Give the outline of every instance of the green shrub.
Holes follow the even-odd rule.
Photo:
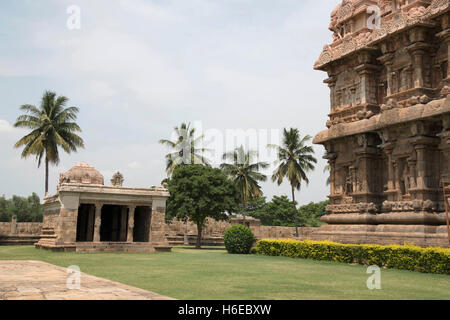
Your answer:
[[[450,249],[429,247],[431,248],[423,248],[411,245],[391,245],[387,246],[377,245],[367,245],[345,244],[336,243],[328,241],[308,241],[264,239],[259,241],[254,251],[257,254],[273,256],[283,256],[288,257],[331,261],[347,263],[355,263],[365,265],[376,265],[380,267],[408,270],[429,273],[450,274]]]
[[[228,228],[225,232],[224,237],[224,241],[227,251],[232,254],[249,254],[255,240],[253,232],[246,226],[242,225],[235,225]]]

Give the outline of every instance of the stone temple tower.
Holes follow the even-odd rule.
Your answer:
[[[331,23],[329,28],[333,33],[333,42],[325,47],[314,67],[329,74],[325,82],[330,87],[330,114],[326,124],[327,130],[316,135],[314,143],[324,145],[331,170],[331,180],[329,214],[322,219],[328,223],[312,236],[316,239],[328,239],[340,242],[394,244],[412,243],[422,246],[449,246],[441,183],[442,176],[450,176],[450,5],[450,0],[345,0],[331,13]]]

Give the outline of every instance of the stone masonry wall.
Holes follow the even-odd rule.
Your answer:
[[[22,222],[16,223],[16,233],[10,231],[14,228],[13,223],[9,222],[0,222],[0,236],[19,235],[34,235],[38,236],[40,234],[42,226],[42,223],[34,222]]]
[[[295,238],[295,227],[265,226],[261,226],[258,220],[253,219],[249,219],[246,221],[250,224],[250,228],[257,239],[268,238]],[[216,221],[212,219],[208,219],[207,226],[204,230],[203,237],[223,237],[226,229],[237,223],[234,221],[229,222],[227,221]],[[165,224],[165,232],[167,236],[171,237],[179,235],[184,235],[185,229],[185,224],[182,222],[174,219],[170,224]],[[318,229],[319,228],[299,228],[300,237],[306,237]],[[187,235],[197,235],[197,228],[195,224],[188,222],[187,227]]]

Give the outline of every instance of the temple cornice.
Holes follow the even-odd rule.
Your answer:
[[[450,10],[450,4],[448,0],[433,0],[428,7],[406,7],[402,10],[392,13],[381,18],[381,25],[379,29],[372,30],[366,27],[356,31],[351,34],[339,39],[335,39],[333,43],[325,46],[323,51],[313,67],[317,70],[326,70],[329,64],[361,50],[373,48],[379,42],[393,35],[415,26],[434,27],[435,25],[432,19]],[[351,15],[343,19],[332,22],[332,25],[344,22],[340,20],[346,20],[355,15],[352,11]]]
[[[368,119],[366,119],[354,122],[337,124],[329,129],[321,132],[315,136],[313,143],[316,144],[322,144],[328,141],[371,131],[376,131],[387,127],[406,122],[418,120],[421,120],[450,112],[450,94],[446,99],[434,100],[425,105],[426,104],[420,104],[406,108],[397,108],[385,111]]]

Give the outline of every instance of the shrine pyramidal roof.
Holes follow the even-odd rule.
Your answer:
[[[85,184],[100,185],[104,185],[104,178],[102,174],[87,162],[79,162],[69,170],[65,173],[60,175],[60,184],[65,183],[74,183]]]
[[[313,67],[318,70],[326,70],[329,63],[340,59],[352,53],[365,48],[369,49],[378,42],[385,38],[398,32],[420,24],[429,25],[438,24],[433,19],[443,13],[450,9],[450,0],[344,0],[331,12],[331,22],[329,28],[333,33],[333,42],[325,46],[319,58]]]

